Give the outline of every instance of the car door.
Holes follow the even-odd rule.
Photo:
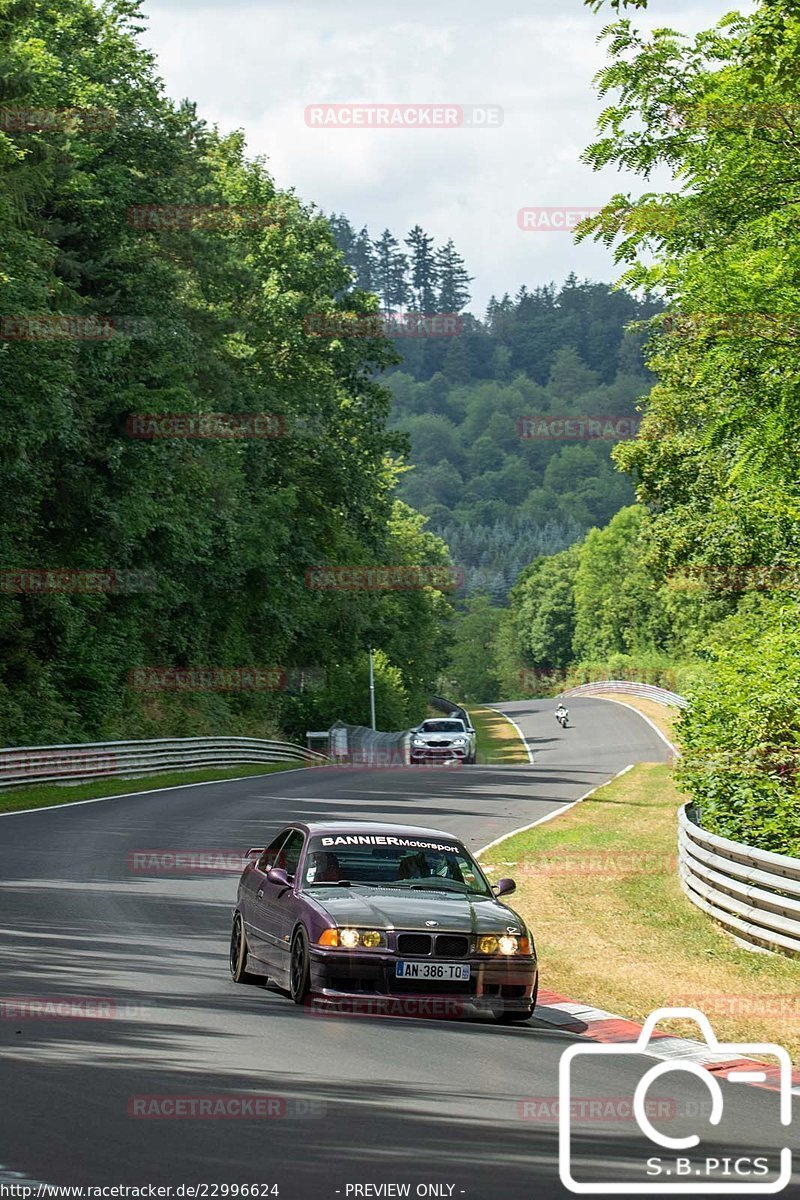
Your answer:
[[[292,876],[296,871],[305,838],[300,829],[287,830],[273,854],[273,845],[268,848],[259,867],[258,885],[253,900],[253,926],[257,927],[260,947],[258,955],[272,970],[280,981],[288,968],[288,953],[287,914],[293,898],[292,887],[271,881],[267,875],[271,867],[281,868]]]
[[[265,962],[269,961],[267,950],[267,941],[270,931],[265,928],[260,894],[263,890],[267,869],[276,863],[281,848],[291,830],[284,827],[267,847],[257,862],[246,871],[241,882],[239,896],[239,906],[246,931],[249,948],[254,957]]]
[[[295,926],[298,908],[298,904],[294,886],[283,886],[268,882],[268,887],[272,889],[271,906],[271,919],[276,933],[275,954],[273,961],[277,971],[277,979],[288,987],[292,933]],[[283,860],[275,865],[281,865],[286,872],[291,884],[295,882],[305,843],[305,836],[299,829],[291,831],[280,851],[279,859]]]

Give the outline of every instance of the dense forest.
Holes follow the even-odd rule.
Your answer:
[[[42,5],[32,0],[3,0],[0,5],[1,127],[0,347],[2,518],[0,525],[0,734],[3,744],[72,741],[158,733],[304,731],[327,718],[367,719],[367,646],[376,647],[378,697],[385,723],[405,725],[418,715],[442,661],[441,625],[451,609],[447,592],[428,586],[398,592],[309,588],[307,572],[323,564],[445,564],[448,550],[393,493],[404,438],[388,428],[391,397],[376,379],[394,357],[386,337],[334,340],[310,333],[308,316],[349,310],[378,311],[378,299],[350,288],[350,275],[322,214],[277,189],[262,163],[245,158],[242,136],[210,129],[191,105],[171,103],[138,36],[144,24],[136,0],[97,7],[88,0]],[[204,670],[268,668],[232,690],[178,688],[174,667]],[[141,667],[166,668],[164,687],[140,691],[133,684]],[[166,418],[171,436],[132,437],[148,414]],[[181,436],[173,431],[217,413],[216,435]]]
[[[602,525],[634,498],[632,482],[612,464],[610,453],[615,438],[531,437],[531,419],[555,417],[635,419],[637,402],[653,382],[643,360],[644,326],[661,307],[655,299],[638,300],[624,290],[570,276],[561,287],[547,285],[490,301],[483,321],[466,313],[455,336],[393,338],[402,361],[385,377],[393,398],[391,426],[409,436],[409,467],[400,478],[399,497],[430,518],[430,528],[446,542],[464,577],[460,598],[484,591],[500,604],[532,558],[566,549],[595,525]],[[366,228],[357,233],[344,215],[328,218],[352,275],[352,287],[372,285],[381,293],[387,313],[393,303],[421,312],[457,311],[468,300],[466,267],[449,242],[444,257],[418,225],[407,236],[408,256],[395,249],[399,277],[408,281],[404,293],[387,295],[379,262],[388,240],[400,244],[387,230],[374,242]],[[464,284],[460,294],[452,279],[454,269]]]
[[[537,558],[522,575],[504,612],[476,598],[452,660],[472,672],[468,685],[491,693],[538,684],[549,673],[579,677],[582,668],[678,682],[692,704],[678,724],[684,757],[678,776],[699,807],[704,825],[734,839],[789,853],[800,853],[800,465],[800,345],[798,337],[800,235],[793,189],[800,136],[797,120],[800,73],[800,24],[794,4],[773,0],[690,39],[664,29],[644,37],[627,18],[607,29],[611,62],[600,78],[601,94],[609,99],[598,139],[585,154],[592,167],[625,166],[647,177],[656,166],[668,168],[683,189],[657,198],[673,215],[648,234],[646,219],[626,222],[631,232],[615,244],[625,286],[661,298],[670,315],[651,319],[647,362],[655,377],[639,436],[616,446],[612,458],[635,482],[637,501],[567,550]],[[615,214],[638,206],[629,196],[617,196],[579,232],[612,243]],[[467,639],[492,646],[480,665],[466,662]],[[650,192],[640,202],[643,211],[654,199]]]
[[[375,648],[380,725],[399,728],[418,718],[432,684],[476,701],[551,691],[588,672],[641,676],[681,689],[693,702],[681,721],[682,777],[709,828],[777,850],[800,851],[800,457],[799,240],[792,182],[799,148],[800,23],[789,0],[771,0],[692,39],[662,28],[645,38],[626,17],[607,29],[611,62],[599,81],[608,106],[585,162],[639,172],[668,168],[681,191],[616,197],[578,233],[611,244],[624,271],[618,287],[575,279],[492,300],[482,318],[468,314],[469,270],[451,240],[439,248],[418,224],[401,240],[386,229],[377,239],[277,188],[262,162],[245,156],[243,135],[209,128],[190,103],[171,103],[140,40],[140,2],[0,0],[1,86],[0,413],[0,735],[6,745],[161,733],[284,732],[296,737],[337,717],[367,721],[367,647]],[[462,590],[431,581],[391,590],[353,585],[353,567],[445,567]],[[462,314],[427,336],[388,336],[380,314]],[[188,669],[263,681],[259,686],[173,687]],[[371,313],[378,323],[364,337],[325,335],[318,326]],[[138,688],[144,668],[171,686]]]

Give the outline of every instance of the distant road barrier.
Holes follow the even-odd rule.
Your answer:
[[[224,767],[242,764],[292,761],[324,763],[327,757],[291,743],[247,737],[190,737],[186,738],[142,740],[6,748],[0,751],[0,789],[37,783],[79,782],[115,776],[129,777],[171,770],[188,770],[209,767]]]
[[[748,847],[705,831],[692,818],[690,804],[679,811],[679,870],[683,890],[692,902],[742,940],[752,945],[800,955],[800,859]]]
[[[458,719],[462,720],[468,729],[472,727],[472,722],[466,709],[443,697],[437,696],[429,696],[431,706],[444,713]]]
[[[651,699],[662,704],[682,708],[688,707],[688,701],[682,696],[674,692],[652,685],[626,680],[611,680],[586,683],[566,690],[559,694],[563,696],[574,696],[600,694],[611,692],[625,692],[642,697]]]
[[[346,724],[338,720],[329,730],[329,756],[335,762],[374,766],[408,765],[409,761],[410,731],[385,732],[372,730],[368,727]]]

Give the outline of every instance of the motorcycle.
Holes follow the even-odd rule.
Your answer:
[[[569,715],[568,709],[564,708],[560,708],[556,710],[556,719],[562,728],[566,729],[568,725]]]

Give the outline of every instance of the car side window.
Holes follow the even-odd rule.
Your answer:
[[[301,831],[293,830],[280,850],[280,860],[277,865],[282,866],[290,878],[296,874],[304,843],[304,836]]]
[[[277,836],[266,849],[257,864],[259,870],[265,873],[273,866],[276,865],[276,860],[282,845],[287,839],[287,832],[284,828]]]

